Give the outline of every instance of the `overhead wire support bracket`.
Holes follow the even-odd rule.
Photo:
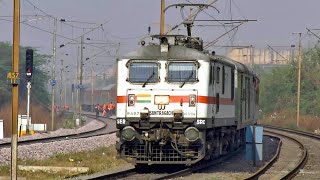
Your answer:
[[[229,30],[217,38],[206,45],[205,44],[204,49],[206,49],[210,47],[216,43],[218,42],[218,40],[227,34],[240,26],[244,24],[244,22],[243,22],[238,25]]]
[[[188,6],[195,6],[200,5],[200,6],[196,11],[191,13],[187,18],[183,19],[184,20],[180,23],[176,25],[171,29],[164,34],[167,34],[179,27],[180,25],[184,24],[184,22],[189,20],[192,19],[194,20],[197,15],[204,10],[204,6],[205,8],[212,7],[218,11],[219,14],[219,10],[213,6],[211,5],[213,4],[218,0],[212,0],[214,1],[208,4],[181,4],[180,3],[180,7],[182,7],[181,5]],[[179,6],[179,4],[175,4],[171,5],[164,9],[166,10],[171,7],[175,7]]]
[[[170,8],[173,7],[180,7],[182,8],[186,6],[198,6],[200,8],[206,7],[205,8],[211,7],[215,9],[218,13],[220,13],[218,9],[215,7],[211,5],[207,4],[173,4],[168,6],[163,10],[165,11]]]
[[[269,45],[267,45],[269,48],[277,54],[285,60],[283,61],[290,61],[286,58],[272,47]],[[278,61],[277,59],[276,61]]]
[[[308,32],[309,32],[313,35],[319,39],[320,39],[320,37],[309,29],[307,28],[306,28]]]
[[[238,23],[243,22],[247,22],[258,21],[255,19],[250,19],[252,20],[245,19],[243,20],[239,19],[241,20],[229,19],[231,20],[225,19],[211,19],[205,20],[207,19],[204,19],[200,20],[193,20],[196,22],[201,22],[205,21],[207,22],[211,21],[222,22],[240,22]]]

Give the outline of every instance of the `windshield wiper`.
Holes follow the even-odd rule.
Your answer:
[[[187,79],[185,79],[185,80],[180,86],[181,89],[185,84],[185,83],[191,79],[193,75],[193,70]]]
[[[144,86],[152,79],[155,74],[155,73],[154,71],[144,83],[142,86],[142,87],[146,87]]]

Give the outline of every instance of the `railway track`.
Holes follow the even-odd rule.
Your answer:
[[[230,158],[231,158],[240,152],[244,150],[241,148],[233,152],[218,159],[208,162],[203,163],[189,167],[181,165],[182,166],[155,165],[138,169],[133,167],[110,173],[99,173],[92,175],[83,177],[79,177],[75,179],[80,179],[84,180],[89,179],[118,179],[116,180],[125,179],[151,179],[158,180],[174,178],[184,176],[190,175],[192,173],[209,167],[214,166]]]
[[[283,128],[273,126],[269,126],[265,125],[265,130],[273,133],[274,134],[278,134],[281,136],[289,137],[294,139],[300,142],[301,150],[300,159],[299,163],[297,163],[295,167],[289,167],[287,163],[287,168],[284,168],[280,171],[279,167],[276,164],[281,163],[280,158],[274,165],[274,169],[273,167],[268,170],[265,175],[260,177],[267,180],[268,174],[276,175],[275,174],[287,173],[289,175],[282,178],[283,179],[290,179],[294,177],[294,179],[304,179],[302,180],[309,179],[319,179],[320,175],[320,156],[319,152],[320,146],[320,136],[318,135],[301,131]],[[283,162],[288,162],[288,159],[283,159]],[[288,153],[286,150],[284,153]]]
[[[316,150],[320,149],[320,136],[304,132],[270,126],[265,126],[265,132],[267,136],[280,139],[278,145],[275,155],[262,167],[257,171],[245,179],[293,179],[291,178],[300,179],[318,179],[319,176],[314,175],[318,173],[315,168],[319,167],[320,154],[319,156]],[[88,177],[83,177],[79,179],[154,179],[168,179],[180,177],[203,171],[203,170],[216,165],[232,157],[242,149],[239,150],[216,160],[203,164],[190,167],[185,167],[170,173],[161,172],[146,170],[142,173],[138,170],[132,167],[119,172],[95,175]],[[311,158],[310,155],[317,158],[315,159]],[[309,172],[311,171],[316,171],[313,173]],[[313,162],[318,161],[318,164]]]
[[[18,142],[18,145],[26,145],[36,143],[43,143],[57,141],[68,140],[73,139],[86,138],[95,136],[99,136],[109,134],[115,133],[116,131],[115,123],[107,123],[107,121],[112,122],[112,119],[106,118],[108,119],[96,119],[94,115],[90,114],[83,113],[83,115],[99,121],[103,123],[103,126],[99,128],[92,130],[84,132],[71,134],[65,135],[48,137],[42,138],[25,140],[21,141]],[[11,146],[11,142],[0,143],[0,148],[6,147],[10,147]]]

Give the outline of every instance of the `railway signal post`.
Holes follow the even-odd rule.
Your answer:
[[[26,70],[27,88],[28,92],[27,93],[27,119],[26,134],[29,134],[30,132],[30,123],[31,125],[30,118],[30,98],[31,82],[33,70],[33,50],[31,49],[27,49],[26,52]]]

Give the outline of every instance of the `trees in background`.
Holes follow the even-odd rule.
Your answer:
[[[49,99],[49,95],[47,90],[48,82],[48,72],[46,68],[48,68],[47,63],[51,56],[39,54],[36,49],[34,52],[34,68],[32,80],[31,99],[35,101],[44,105],[48,105],[50,103]],[[7,73],[12,71],[12,44],[5,42],[0,42],[0,73],[1,71],[0,78],[0,105],[6,104],[11,101],[11,93],[12,95],[11,89],[12,87],[10,82],[7,78]],[[19,71],[20,75],[19,94],[19,102],[21,102],[21,99],[26,100],[27,92],[25,74],[25,56],[27,47],[20,47],[20,52]]]
[[[288,109],[295,109],[297,100],[297,60],[292,61],[286,66],[277,67],[272,69],[257,69],[257,71],[260,76],[260,90],[260,106],[264,114],[266,114],[281,110]],[[300,110],[301,114],[305,114],[317,116],[320,115],[320,48],[315,47],[315,48],[308,50],[303,53],[301,68],[301,85],[300,106]]]

